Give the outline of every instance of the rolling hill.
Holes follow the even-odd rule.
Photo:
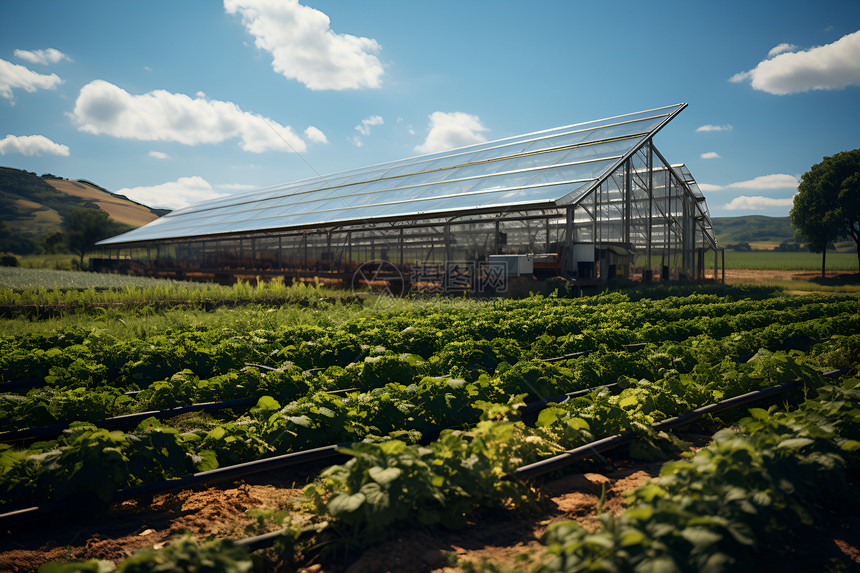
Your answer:
[[[730,244],[748,243],[755,249],[772,249],[782,243],[798,242],[794,235],[794,228],[790,222],[789,217],[773,217],[757,215],[734,217],[717,217],[712,219],[717,242],[722,248]]]
[[[84,180],[73,181],[47,174],[40,177],[34,173],[7,167],[0,167],[0,221],[9,232],[3,236],[0,252],[30,253],[43,238],[60,228],[64,214],[74,208],[96,208],[106,212],[115,220],[133,227],[139,227],[169,212],[161,209],[153,209]]]

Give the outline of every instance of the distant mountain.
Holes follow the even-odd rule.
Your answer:
[[[93,183],[81,180],[73,181],[47,174],[39,176],[31,172],[0,166],[0,221],[9,232],[3,236],[0,252],[7,251],[22,253],[30,252],[45,236],[60,229],[63,215],[73,208],[92,208],[104,210],[115,220],[133,227],[139,227],[169,212],[162,209],[154,209],[107,190]]]
[[[794,235],[794,228],[790,222],[789,217],[772,217],[756,215],[735,217],[717,217],[712,219],[717,241],[720,247],[725,247],[730,244],[749,243],[753,248],[762,249],[771,249],[782,243],[798,242]]]

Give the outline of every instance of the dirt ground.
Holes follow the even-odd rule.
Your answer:
[[[820,276],[821,272],[809,271],[767,270],[726,269],[725,274],[725,282],[728,284],[734,284],[740,282],[751,282],[790,281],[794,280],[801,281],[809,281]],[[825,276],[828,278],[835,278],[847,273],[843,271],[827,271]]]
[[[291,500],[302,493],[292,482],[268,475],[226,485],[209,487],[198,491],[188,490],[156,496],[151,503],[129,501],[111,507],[107,514],[68,516],[48,525],[44,522],[0,533],[0,572],[33,572],[44,562],[55,560],[85,560],[93,558],[120,561],[131,555],[136,549],[147,546],[163,547],[170,539],[187,531],[194,537],[201,538],[212,535],[221,538],[241,539],[261,532],[246,533],[246,527],[256,521],[245,513],[247,509],[275,510],[289,507]]]
[[[301,488],[270,475],[231,484],[158,496],[150,503],[128,502],[112,507],[108,513],[95,516],[78,515],[47,527],[43,524],[7,532],[0,544],[0,571],[31,572],[47,561],[93,558],[120,561],[144,546],[162,547],[172,538],[186,531],[197,537],[242,538],[259,532],[245,529],[256,520],[246,515],[246,510],[254,508],[275,510],[286,507],[301,494]],[[597,473],[574,474],[544,484],[542,492],[546,499],[546,513],[535,518],[502,520],[453,531],[440,528],[410,530],[344,563],[308,566],[306,572],[346,571],[350,573],[433,571],[437,573],[453,573],[461,569],[449,566],[453,558],[476,560],[484,558],[513,563],[517,554],[541,550],[537,540],[550,523],[572,519],[589,528],[597,527],[597,507],[605,486],[603,511],[617,513],[623,510],[623,493],[641,485],[658,473],[661,463],[632,466],[603,474]]]

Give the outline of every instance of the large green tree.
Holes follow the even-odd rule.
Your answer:
[[[67,212],[63,218],[62,227],[69,249],[80,256],[80,264],[83,269],[84,255],[99,241],[130,229],[130,227],[111,219],[106,212],[96,208],[78,208]]]
[[[860,148],[826,157],[819,163],[814,165],[802,176],[790,215],[792,224],[796,227],[797,233],[812,252],[822,252],[822,277],[825,272],[827,246],[837,239],[844,238],[852,238],[858,250],[858,268],[860,268]]]

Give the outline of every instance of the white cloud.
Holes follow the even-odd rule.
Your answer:
[[[772,198],[760,196],[738,196],[733,199],[722,207],[727,210],[761,210],[766,208],[781,207],[791,207],[793,204],[793,198]]]
[[[231,191],[246,191],[258,189],[258,187],[253,185],[243,184],[220,184],[215,186],[219,189],[223,189]]]
[[[415,150],[421,153],[430,153],[469,145],[486,141],[486,139],[481,133],[490,130],[481,123],[479,116],[459,112],[447,113],[436,111],[429,116],[430,121],[427,136],[423,144],[416,146]]]
[[[189,145],[205,143],[217,143],[236,137],[241,139],[240,147],[246,151],[259,153],[271,150],[302,152],[306,150],[306,143],[293,132],[291,127],[281,125],[258,114],[243,111],[234,103],[214,100],[157,90],[141,95],[133,95],[114,85],[102,80],[96,80],[81,88],[72,116],[81,131],[143,141],[171,141]]]
[[[354,146],[361,148],[363,145],[361,138],[357,135],[346,139],[348,139]]]
[[[769,175],[759,176],[749,180],[731,183],[723,186],[711,184],[703,183],[698,184],[701,190],[706,191],[718,191],[728,189],[772,190],[779,189],[791,189],[796,190],[799,183],[796,177],[788,174],[771,174]]]
[[[370,126],[382,125],[384,122],[381,116],[375,115],[377,116],[371,116],[363,120],[360,125],[355,126],[355,129],[361,134],[366,136],[370,134]]]
[[[729,81],[738,82],[749,80],[754,89],[777,95],[783,95],[816,90],[842,89],[848,86],[860,85],[860,31],[847,35],[832,43],[803,51],[781,52],[761,62],[751,70],[735,74]]]
[[[383,73],[383,66],[375,55],[381,47],[375,39],[335,33],[331,28],[329,17],[321,11],[299,4],[297,0],[223,0],[227,14],[240,14],[244,25],[249,33],[254,36],[256,47],[273,55],[272,69],[288,78],[297,80],[313,90],[336,90],[380,87]]]
[[[32,51],[16,49],[14,53],[15,56],[32,64],[38,64],[45,65],[57,63],[63,60],[71,61],[71,58],[62,52],[53,48],[43,50],[38,50]]]
[[[719,154],[715,152],[707,152],[700,155],[700,158],[705,159],[714,159],[721,158]]]
[[[21,88],[30,93],[34,92],[38,89],[54,89],[64,81],[55,74],[46,75],[35,72],[23,66],[0,59],[0,97],[13,102],[14,100],[12,89]]]
[[[167,159],[171,156],[163,152],[157,151],[149,151],[148,156],[153,158],[160,159]]]
[[[316,143],[327,144],[328,142],[327,138],[323,132],[319,129],[314,126],[309,126],[305,129],[304,133],[307,139],[312,142]]]
[[[150,186],[143,186],[119,189],[115,192],[148,206],[173,209],[182,208],[206,200],[224,196],[226,194],[216,192],[210,183],[203,178],[198,176],[182,177],[176,181]]]
[[[21,136],[7,135],[4,139],[0,140],[0,155],[5,155],[9,153],[15,153],[27,156],[55,155],[64,156],[69,156],[69,147],[65,145],[55,143],[48,138],[41,135]]]
[[[785,189],[797,189],[798,181],[794,176],[786,174],[769,174],[771,175],[759,176],[751,180],[732,183],[727,186],[729,188],[754,189],[759,190]]]
[[[726,131],[730,131],[734,128],[731,124],[719,125],[706,124],[699,127],[694,131],[699,132],[703,132]]]
[[[768,53],[768,58],[771,58],[779,54],[788,52],[792,52],[796,51],[800,48],[793,44],[785,43],[781,43],[771,49]]]

